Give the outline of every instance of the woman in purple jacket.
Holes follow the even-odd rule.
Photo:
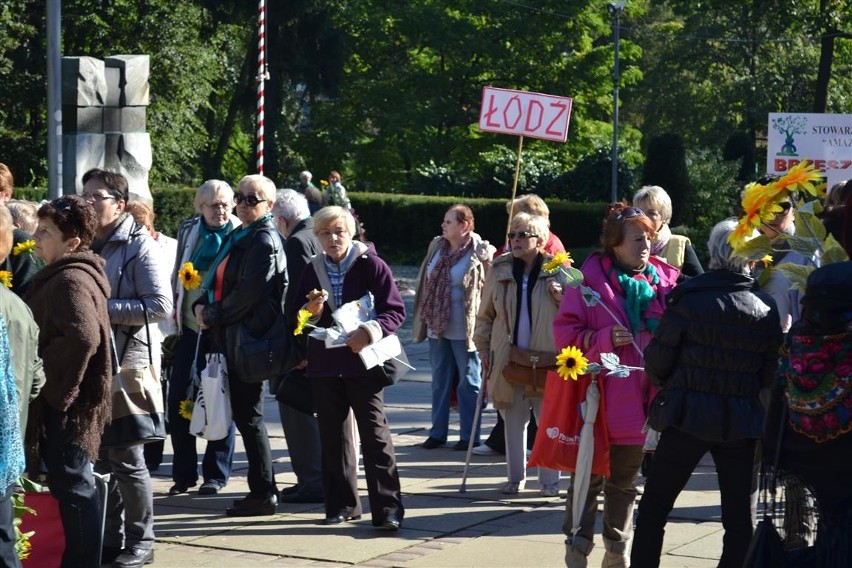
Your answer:
[[[589,306],[584,299],[581,288],[567,288],[554,324],[554,337],[558,351],[571,344],[581,349],[589,361],[599,362],[601,353],[615,353],[624,365],[644,367],[642,351],[649,342],[662,314],[666,296],[680,275],[677,269],[650,255],[650,241],[654,234],[654,225],[641,209],[613,204],[604,222],[602,238],[603,252],[593,252],[583,265],[584,285],[600,295],[600,305]],[[629,566],[628,550],[633,528],[633,507],[636,494],[634,482],[642,462],[646,411],[654,392],[644,372],[634,371],[626,378],[610,378],[604,374],[602,395],[607,410],[605,419],[610,441],[609,453],[611,474],[605,484],[602,476],[592,475],[579,533],[571,539],[574,476],[569,487],[563,531],[570,537],[566,542],[566,563],[569,568],[584,566],[593,544],[597,497],[602,490],[604,494],[603,538],[605,549],[604,566]]]
[[[345,450],[344,424],[351,410],[354,414],[360,435],[373,525],[391,531],[399,530],[404,514],[394,448],[384,410],[383,391],[384,384],[375,369],[367,370],[359,354],[364,348],[395,332],[405,319],[405,307],[389,266],[376,255],[373,245],[351,240],[355,230],[355,221],[349,210],[336,206],[327,206],[314,215],[314,231],[323,249],[303,271],[296,297],[311,297],[304,307],[312,316],[309,324],[326,329],[333,325],[332,313],[343,305],[360,299],[368,293],[372,294],[375,314],[347,336],[345,346],[326,349],[325,342],[314,338],[307,338],[307,376],[312,381],[322,448],[322,469],[326,516],[324,524],[339,524],[351,519],[360,519],[362,512],[357,486],[357,476],[350,460],[358,458]]]

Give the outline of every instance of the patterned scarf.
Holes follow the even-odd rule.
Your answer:
[[[662,252],[668,244],[672,235],[671,231],[667,223],[662,225],[651,244],[651,249],[650,254],[655,256],[662,257]]]
[[[201,272],[207,271],[217,255],[225,238],[233,228],[233,224],[230,220],[223,226],[214,228],[207,225],[203,217],[201,217],[198,228],[199,240],[199,244],[192,256],[191,261],[195,269]]]
[[[609,257],[605,255],[603,262],[604,270],[615,290],[619,291],[623,294],[625,301],[625,310],[627,314],[631,331],[634,335],[639,333],[643,320],[646,328],[652,332],[658,327],[662,309],[656,297],[656,289],[660,281],[655,268],[650,262],[643,268],[628,272],[613,262]]]
[[[470,252],[472,245],[472,238],[468,236],[466,242],[455,253],[450,253],[450,242],[444,238],[439,252],[440,256],[431,273],[424,288],[425,294],[421,308],[423,320],[434,334],[440,337],[449,320],[451,303],[451,283],[450,272],[451,268]]]

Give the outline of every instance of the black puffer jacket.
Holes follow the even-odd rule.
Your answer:
[[[778,350],[783,338],[775,300],[766,294],[754,291],[755,283],[751,277],[724,270],[713,270],[693,278],[676,287],[667,299],[667,307],[655,336],[645,350],[646,371],[650,380],[663,389],[651,408],[651,426],[658,430],[673,427],[707,441],[718,442],[761,437],[765,411],[759,399],[760,390],[771,386],[778,361]]]

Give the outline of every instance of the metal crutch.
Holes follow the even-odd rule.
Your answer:
[[[474,439],[477,426],[480,418],[485,389],[485,379],[483,379],[483,383],[478,394],[476,404],[474,417],[469,438],[469,442],[466,454],[465,464],[462,481],[459,490],[460,493],[466,493],[466,482],[469,470],[470,461],[472,453]]]

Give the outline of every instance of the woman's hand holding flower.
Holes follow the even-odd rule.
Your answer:
[[[363,328],[359,327],[347,336],[346,344],[351,348],[354,353],[358,353],[363,350],[366,346],[370,344],[370,334]]]
[[[612,328],[612,344],[617,347],[627,345],[633,341],[633,337],[631,332],[621,325],[617,325]]]

